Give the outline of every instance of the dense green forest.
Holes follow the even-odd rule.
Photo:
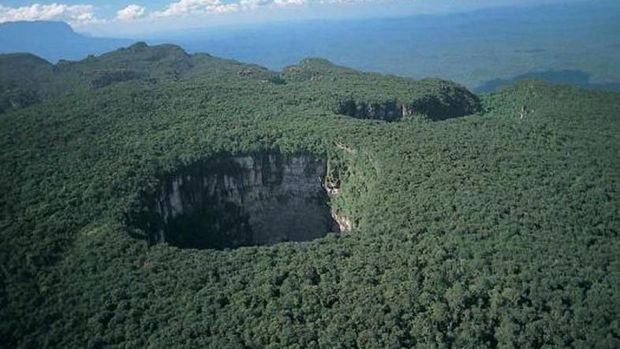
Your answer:
[[[440,80],[414,80],[355,71],[312,58],[278,72],[202,54],[188,55],[177,47],[136,45],[103,55],[54,65],[30,55],[0,55],[0,296],[0,348],[34,348],[171,347],[255,348],[550,347],[616,348],[620,346],[620,157],[620,95],[524,80],[493,94],[476,96],[457,84]],[[271,153],[310,154],[327,160],[329,176],[342,192],[330,202],[334,210],[350,219],[352,230],[310,241],[223,249],[190,249],[149,241],[135,220],[150,209],[144,199],[156,192],[165,176],[219,154]]]

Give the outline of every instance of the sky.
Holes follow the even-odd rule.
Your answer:
[[[581,0],[150,0],[110,0],[104,1],[82,0],[31,1],[13,0],[0,0],[0,22],[43,20],[59,20],[67,22],[77,31],[97,36],[130,37],[200,28],[313,19],[338,19],[380,17],[457,12],[504,6],[528,6],[540,4],[575,2]]]

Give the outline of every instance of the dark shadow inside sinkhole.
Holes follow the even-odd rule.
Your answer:
[[[146,233],[150,244],[165,243],[182,248],[209,249],[223,249],[257,245],[269,245],[286,241],[307,241],[322,237],[331,232],[339,232],[339,227],[332,215],[329,195],[324,185],[326,173],[326,160],[308,155],[284,155],[277,152],[234,156],[217,156],[185,167],[163,178],[159,190],[146,201],[147,210],[143,212],[134,224]]]

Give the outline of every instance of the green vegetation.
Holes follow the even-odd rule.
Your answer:
[[[2,74],[0,84],[34,92],[39,98],[28,105],[13,105],[0,115],[0,237],[0,347],[268,347],[348,348],[353,347],[620,347],[620,224],[619,95],[525,81],[478,100],[457,85],[439,80],[418,81],[353,71],[312,59],[279,73],[205,55],[186,55],[173,46],[151,47],[137,46],[77,62],[64,62],[17,78]],[[129,219],[144,210],[142,197],[156,191],[163,175],[221,153],[240,154],[266,151],[326,155],[330,180],[340,183],[342,193],[332,205],[353,220],[353,231],[303,243],[290,243],[219,251],[182,249],[164,244],[150,246]],[[419,115],[396,122],[362,120],[335,113],[343,101],[410,103],[426,98],[449,102],[445,90],[457,91],[473,115],[435,122],[441,116]],[[104,85],[91,85],[104,72],[133,71],[131,80],[112,72]]]

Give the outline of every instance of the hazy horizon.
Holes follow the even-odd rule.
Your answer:
[[[69,23],[77,32],[97,37],[136,38],[153,35],[221,27],[231,27],[286,22],[291,23],[310,20],[335,20],[403,17],[422,14],[443,14],[466,13],[483,9],[505,8],[507,7],[518,8],[548,4],[558,4],[589,3],[583,0],[494,0],[466,0],[457,2],[445,0],[434,1],[416,0],[409,1],[395,0],[178,0],[138,1],[116,0],[97,5],[83,0],[47,1],[27,1],[9,0],[0,5],[0,22],[47,20],[63,21]]]
[[[436,77],[455,81],[478,91],[489,91],[509,83],[514,79],[531,78],[592,88],[620,90],[620,41],[616,39],[620,28],[620,3],[606,0],[594,3],[578,1],[561,2],[531,1],[515,6],[509,6],[507,1],[501,6],[479,6],[464,10],[460,7],[453,7],[442,13],[385,15],[379,12],[373,17],[304,19],[294,18],[287,20],[271,18],[269,22],[257,23],[236,22],[211,27],[176,29],[161,29],[124,39],[120,36],[110,36],[111,40],[31,27],[28,32],[0,33],[0,52],[32,52],[54,63],[60,59],[79,60],[91,54],[100,54],[141,40],[151,44],[171,43],[179,45],[190,53],[206,53],[247,63],[258,64],[277,71],[308,57],[322,57],[340,65],[362,70],[415,78]],[[81,34],[86,27],[72,25],[74,31]],[[59,22],[63,18],[51,18]]]

